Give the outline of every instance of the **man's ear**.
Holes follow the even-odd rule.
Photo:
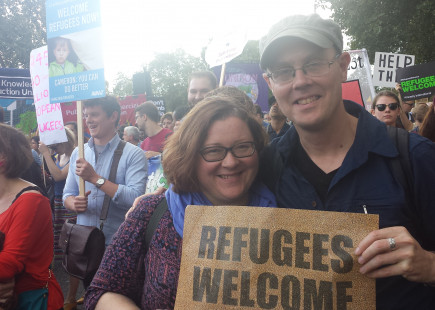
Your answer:
[[[371,109],[371,113],[374,117],[375,115],[375,110],[373,109]]]
[[[345,82],[347,79],[348,67],[350,63],[351,59],[350,54],[347,52],[343,52],[340,56],[338,60],[339,65],[342,73],[342,82]]]
[[[271,91],[273,92],[273,86],[271,85],[271,81],[269,77],[268,78],[267,73],[263,73],[263,77]]]

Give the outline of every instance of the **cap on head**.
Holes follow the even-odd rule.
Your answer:
[[[342,52],[343,46],[343,39],[340,27],[336,23],[331,20],[323,19],[317,14],[310,15],[297,15],[286,17],[271,27],[267,35],[261,38],[259,45],[260,57],[260,65],[263,70],[267,69],[270,59],[271,51],[273,51],[275,44],[279,39],[291,37],[303,39],[313,43],[323,48],[329,48],[333,47],[337,49],[337,51]]]

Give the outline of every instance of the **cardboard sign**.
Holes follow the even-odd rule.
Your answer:
[[[427,63],[401,69],[397,69],[396,76],[396,82],[401,85],[401,95],[403,100],[414,100],[422,98],[426,98],[432,96],[435,92],[435,61],[433,62]]]
[[[30,69],[33,91],[35,108],[37,119],[39,135],[42,142],[48,145],[67,141],[62,115],[61,104],[57,103],[50,104],[49,97],[48,64],[47,45],[31,51],[30,57]]]
[[[358,272],[359,266],[353,253],[357,245],[369,232],[378,228],[378,215],[359,214],[288,209],[227,206],[188,206],[186,210],[183,243],[182,257],[175,309],[362,309],[366,310],[375,309],[375,280],[367,278]]]
[[[405,68],[414,65],[415,59],[415,55],[409,55],[390,53],[376,52],[375,55],[374,71],[373,76],[373,84],[376,86],[384,87],[388,87],[395,88],[395,79],[396,69],[401,68]]]
[[[46,0],[46,16],[50,85],[50,102],[66,102],[103,97],[105,96],[104,67],[102,53],[102,35],[100,5],[100,0]]]
[[[0,98],[26,99],[32,99],[33,97],[30,75],[29,70],[25,69],[14,69],[0,68]]]
[[[351,57],[351,61],[349,65],[348,70],[347,81],[359,79],[359,83],[364,103],[366,110],[370,111],[373,99],[375,95],[372,79],[370,68],[370,64],[367,53],[367,49],[363,49],[359,50],[354,50],[348,51]]]

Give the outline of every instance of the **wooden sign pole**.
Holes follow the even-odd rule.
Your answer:
[[[83,114],[82,101],[78,100],[76,104],[77,112],[77,124],[78,130],[77,128],[78,134],[78,158],[84,158],[84,141],[83,120]],[[79,195],[84,197],[85,193],[85,182],[80,176],[79,179]]]
[[[220,78],[219,87],[222,87],[223,86],[224,78],[225,71],[226,67],[226,63],[225,62],[222,66]]]

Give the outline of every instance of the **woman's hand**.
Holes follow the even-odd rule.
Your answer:
[[[361,265],[360,272],[371,278],[383,278],[397,275],[401,275],[409,281],[431,283],[435,283],[435,254],[424,250],[420,245],[410,234],[405,227],[390,227],[370,232],[360,243],[355,251],[355,255],[359,256],[358,261]]]
[[[39,148],[38,148],[41,154],[45,155],[46,154],[50,155],[50,150],[46,144],[41,141],[39,143]]]

